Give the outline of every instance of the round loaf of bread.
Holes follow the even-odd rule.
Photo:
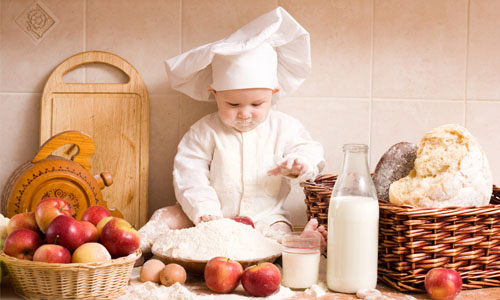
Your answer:
[[[424,135],[419,144],[413,170],[405,177],[391,184],[389,190],[390,202],[399,205],[409,205],[417,207],[434,207],[439,208],[453,206],[479,206],[489,204],[492,192],[492,176],[486,155],[479,144],[466,128],[455,124],[447,124],[434,129]]]

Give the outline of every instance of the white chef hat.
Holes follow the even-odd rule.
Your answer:
[[[289,14],[281,6],[259,17],[238,30],[227,38],[195,48],[165,61],[166,67],[171,87],[197,100],[204,101],[211,99],[211,94],[208,90],[209,86],[215,90],[225,90],[251,88],[267,88],[271,89],[280,88],[279,92],[273,95],[274,101],[292,93],[300,86],[311,70],[310,44],[309,33]]]

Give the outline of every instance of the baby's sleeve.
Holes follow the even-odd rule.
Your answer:
[[[291,126],[292,130],[289,131],[290,135],[288,141],[289,141],[285,150],[284,157],[285,159],[300,158],[306,167],[306,172],[303,174],[295,178],[289,178],[296,181],[301,182],[306,180],[315,178],[323,169],[325,165],[323,146],[318,142],[312,139],[309,133],[301,123],[295,120],[294,125],[296,126]]]
[[[174,160],[173,180],[175,195],[177,200],[188,217],[194,222],[204,215],[222,216],[221,206],[214,188],[211,186],[209,178],[210,166],[215,145],[213,139],[210,139],[210,134],[202,131],[202,126],[193,126],[184,136],[178,146],[178,151]]]

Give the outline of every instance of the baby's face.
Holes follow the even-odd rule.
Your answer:
[[[215,92],[215,96],[218,108],[218,114],[223,123],[241,132],[244,132],[252,130],[260,124],[267,118],[270,109],[273,91],[271,89],[259,88],[254,88],[252,89],[243,89],[220,91]]]

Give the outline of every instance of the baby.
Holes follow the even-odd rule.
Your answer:
[[[197,100],[206,101],[214,98],[217,104],[218,111],[204,117],[193,125],[180,141],[175,159],[173,175],[175,194],[179,204],[156,211],[149,222],[140,230],[143,251],[148,251],[148,247],[157,236],[166,229],[178,229],[221,218],[231,218],[237,216],[248,216],[253,220],[256,229],[265,235],[278,240],[286,233],[293,231],[287,211],[282,207],[290,190],[291,182],[298,182],[313,178],[324,168],[323,149],[319,143],[313,140],[299,121],[281,112],[272,109],[272,105],[279,99],[292,92],[302,83],[310,70],[309,34],[283,9],[279,7],[248,24],[226,39],[196,48],[166,61],[167,70],[172,87]],[[326,230],[313,219],[305,227],[306,231],[319,231],[325,246]]]

